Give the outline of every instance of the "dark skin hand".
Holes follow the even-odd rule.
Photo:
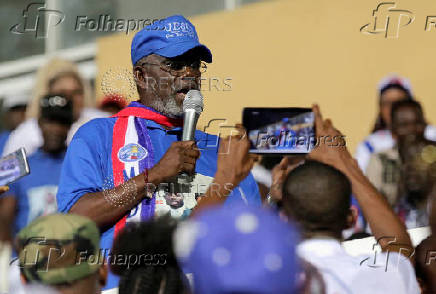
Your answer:
[[[128,180],[126,185],[133,183],[137,190],[123,197],[128,197],[128,201],[123,201],[123,205],[114,205],[107,200],[103,192],[89,193],[82,196],[69,211],[72,213],[87,216],[97,223],[100,229],[114,224],[141,201],[146,197],[146,193],[145,174],[141,174]],[[183,141],[181,142],[173,142],[160,161],[151,168],[148,172],[148,183],[153,184],[155,188],[161,183],[163,183],[182,172],[186,172],[189,174],[193,174],[195,170],[195,163],[200,155],[200,153],[195,146],[195,142],[191,141]],[[123,186],[117,186],[109,191],[117,195],[123,195],[124,191]],[[154,187],[148,187],[149,190]]]
[[[204,195],[198,199],[197,204],[192,215],[194,215],[203,209],[210,206],[223,204],[227,197],[237,185],[249,175],[254,163],[255,157],[249,154],[250,143],[245,131],[241,125],[236,125],[240,135],[229,136],[220,140],[219,151],[217,165],[217,170],[212,183]]]
[[[304,161],[304,157],[300,156],[288,157],[290,156],[285,156],[280,163],[275,166],[272,170],[272,177],[273,181],[270,190],[270,195],[273,201],[278,202],[282,201],[282,192],[283,182],[285,181],[286,177],[289,173],[292,170]]]

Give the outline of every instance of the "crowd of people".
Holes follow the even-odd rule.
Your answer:
[[[6,247],[12,247],[8,271],[9,293],[71,293],[94,294],[106,291],[123,294],[160,293],[436,293],[436,236],[436,201],[436,129],[427,122],[423,107],[415,98],[408,80],[398,76],[387,76],[379,85],[379,111],[373,131],[358,147],[354,158],[343,143],[336,146],[319,143],[308,155],[259,157],[249,153],[250,141],[243,128],[238,126],[239,134],[219,139],[219,144],[210,148],[208,142],[218,141],[215,136],[196,130],[194,141],[181,141],[183,121],[183,101],[189,89],[199,89],[201,75],[212,60],[211,50],[200,43],[194,26],[184,16],[174,15],[147,27],[137,33],[132,41],[131,58],[139,99],[129,103],[119,94],[104,96],[96,108],[89,87],[72,62],[55,59],[39,70],[30,102],[14,97],[5,97],[3,107],[6,128],[0,135],[0,151],[5,155],[23,146],[26,150],[31,173],[0,190],[0,258]],[[356,239],[373,235],[382,253],[351,256],[341,244],[344,240]],[[329,119],[324,119],[318,105],[312,105],[317,137],[345,138]],[[415,248],[407,230],[429,226],[432,233]],[[181,172],[189,174],[189,182],[179,180]],[[153,29],[155,25],[165,26],[165,30]]]

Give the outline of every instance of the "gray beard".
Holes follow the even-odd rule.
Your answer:
[[[183,107],[178,105],[174,97],[168,97],[167,99],[163,100],[159,99],[155,99],[149,106],[168,117],[177,118],[179,118],[183,116]]]

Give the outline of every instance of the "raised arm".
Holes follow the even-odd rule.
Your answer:
[[[397,251],[412,259],[413,247],[405,226],[396,215],[386,200],[376,189],[365,176],[345,146],[344,136],[337,130],[333,127],[332,123],[329,119],[323,120],[319,107],[316,104],[313,108],[315,116],[317,138],[323,138],[330,137],[339,146],[333,146],[334,144],[327,144],[321,140],[318,145],[308,156],[310,159],[319,161],[332,166],[344,173],[349,179],[352,185],[353,194],[357,200],[365,218],[368,222],[374,236],[379,242],[384,251]]]

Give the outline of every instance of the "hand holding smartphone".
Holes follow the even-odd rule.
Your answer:
[[[24,147],[20,149],[1,158],[0,159],[0,186],[5,186],[13,182],[30,173],[29,165],[28,164],[26,155]]]
[[[305,154],[310,153],[316,143],[315,123],[314,116],[311,108],[243,108],[243,124],[246,129],[251,144],[250,153],[263,154],[261,155],[272,154],[276,155],[295,154]]]

